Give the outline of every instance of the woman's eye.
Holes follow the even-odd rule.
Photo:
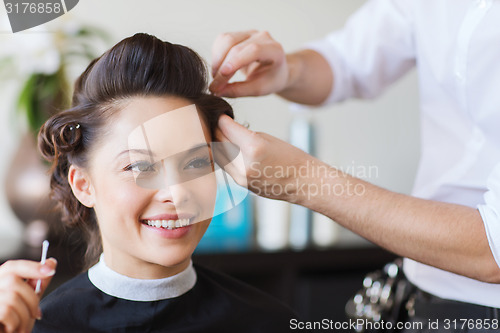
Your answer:
[[[137,162],[129,165],[125,168],[126,171],[141,172],[152,172],[156,171],[156,165],[148,162]]]
[[[198,169],[207,167],[211,166],[211,162],[210,158],[206,157],[207,158],[196,158],[187,163],[184,169]]]

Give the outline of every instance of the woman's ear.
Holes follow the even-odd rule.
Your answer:
[[[95,197],[94,193],[92,189],[90,178],[84,170],[73,165],[71,165],[69,169],[68,176],[68,181],[73,193],[78,200],[85,206],[89,208],[94,207],[95,201]]]

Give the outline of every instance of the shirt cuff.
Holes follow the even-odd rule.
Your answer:
[[[494,169],[488,180],[488,187],[489,191],[485,193],[484,197],[485,203],[477,206],[485,227],[486,232],[490,248],[497,264],[500,268],[500,163]]]

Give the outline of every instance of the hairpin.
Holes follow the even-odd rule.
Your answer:
[[[76,126],[70,125],[69,130],[71,131],[75,129],[79,129],[80,128],[80,124],[78,123],[77,122]]]

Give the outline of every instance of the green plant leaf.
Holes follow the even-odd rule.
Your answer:
[[[18,96],[17,103],[17,112],[25,115],[30,130],[35,133],[48,117],[57,112],[68,107],[71,99],[70,93],[72,89],[68,82],[65,68],[70,63],[69,58],[74,59],[77,57],[81,59],[90,60],[96,57],[100,54],[99,45],[101,43],[109,44],[111,40],[110,36],[105,30],[91,26],[84,26],[73,34],[66,34],[62,33],[62,41],[58,44],[60,48],[59,51],[61,58],[61,66],[55,74],[32,73],[23,85]],[[0,72],[9,66],[8,60],[0,59]]]
[[[17,111],[21,113],[24,112],[28,112],[27,110],[29,107],[29,100],[31,97],[37,74],[35,73],[30,76],[23,86],[19,95],[17,105]]]

